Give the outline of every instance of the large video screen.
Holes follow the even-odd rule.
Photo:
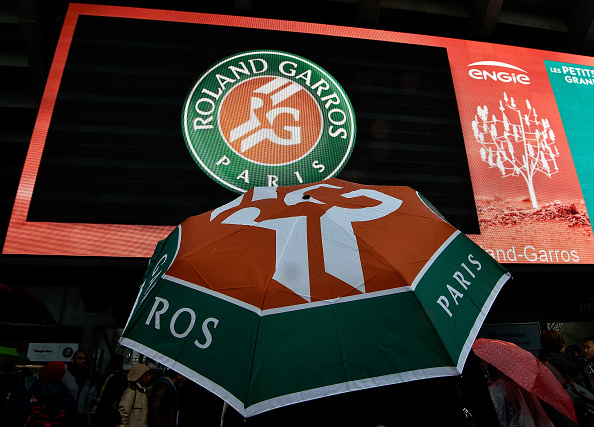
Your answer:
[[[223,179],[213,176],[212,168],[195,159],[184,131],[183,106],[214,65],[256,51],[286,53],[324,71],[324,79],[298,69],[297,60],[285,61],[285,75],[300,73],[302,84],[321,94],[332,77],[349,99],[355,117],[348,154],[341,153],[339,167],[328,168],[338,178],[371,185],[410,185],[430,200],[455,227],[459,228],[500,262],[570,264],[594,262],[594,242],[587,208],[594,206],[589,155],[588,111],[593,108],[594,59],[558,53],[434,37],[324,25],[194,13],[72,4],[68,11],[36,123],[2,254],[131,257],[150,257],[158,241],[166,237],[186,217],[209,211],[237,197],[243,184],[256,181],[255,172],[245,170]],[[237,80],[257,78],[264,54],[227,67],[228,74],[213,72],[222,91]],[[193,126],[208,128],[209,112],[218,100],[216,91],[192,104],[199,115]],[[326,115],[320,119],[335,125],[337,136],[345,118],[329,89],[325,98]],[[298,184],[309,172],[298,168],[285,177],[268,176],[269,185]],[[234,161],[224,156],[212,160],[221,168]],[[277,144],[292,145],[289,132]],[[319,163],[311,171],[319,172],[324,166]]]

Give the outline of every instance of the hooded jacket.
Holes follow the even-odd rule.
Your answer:
[[[148,402],[145,389],[137,382],[150,368],[143,364],[136,364],[131,367],[127,377],[128,381],[128,387],[123,393],[118,406],[118,410],[121,416],[121,425],[128,427],[146,427],[148,414]]]

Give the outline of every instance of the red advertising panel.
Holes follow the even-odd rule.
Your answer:
[[[569,123],[561,118],[544,60],[567,56],[562,54],[504,46],[468,43],[468,49],[449,51],[458,97],[460,115],[464,133],[481,231],[480,235],[472,235],[473,240],[501,262],[566,264],[592,262],[593,239],[584,197],[564,127]],[[592,63],[591,58],[579,58],[582,63]],[[582,187],[587,186],[588,182],[582,178]]]
[[[259,92],[280,88],[286,99],[301,92],[316,129],[297,133],[297,103],[267,117],[271,122],[281,113],[291,118],[285,135],[282,126],[267,142],[281,146],[298,145],[297,135],[314,142],[293,157],[309,165],[308,173],[293,168],[285,180],[278,172],[268,173],[258,185],[281,185],[314,178],[325,162],[308,158],[325,123],[336,130],[352,116],[337,108],[351,98],[355,119],[344,132],[350,144],[339,150],[331,138],[326,142],[338,152],[336,165],[328,168],[337,177],[365,183],[414,186],[433,202],[449,220],[501,263],[569,264],[594,263],[594,241],[587,208],[594,209],[588,150],[587,119],[592,97],[594,59],[559,53],[418,35],[315,24],[181,12],[71,4],[63,28],[36,123],[2,253],[13,254],[127,257],[150,257],[158,241],[164,239],[184,217],[217,207],[235,197],[257,179],[247,167],[222,179],[214,171],[233,163],[229,155],[213,156],[210,167],[191,146],[192,137],[182,134],[184,101],[190,102],[193,89],[211,95],[191,101],[200,104],[194,119],[197,128],[210,126],[210,113],[220,106],[214,102],[244,96],[247,111],[242,116],[224,115],[222,140],[236,142],[245,151],[265,140],[250,136],[252,116],[243,85],[233,93],[231,86],[243,78],[257,82]],[[274,60],[270,55],[283,49],[279,75],[255,76]],[[220,92],[202,85],[208,77],[218,81]],[[247,154],[239,156],[262,166],[267,160]],[[216,72],[220,63],[233,73]],[[233,58],[248,58],[242,63],[226,63]],[[271,164],[276,167],[285,161],[276,159]],[[248,52],[268,51],[254,57]]]

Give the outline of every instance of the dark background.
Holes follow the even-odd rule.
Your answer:
[[[78,20],[50,126],[28,217],[29,221],[164,225],[176,225],[187,217],[213,209],[238,195],[212,181],[194,162],[185,145],[181,130],[181,113],[185,98],[200,74],[224,58],[243,51],[266,49],[286,51],[306,58],[323,67],[343,86],[354,107],[358,128],[354,150],[339,178],[367,184],[411,186],[428,198],[452,224],[466,233],[479,234],[478,222],[460,123],[446,50],[441,48],[275,31],[129,19],[82,16]]]

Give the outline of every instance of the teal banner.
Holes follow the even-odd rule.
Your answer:
[[[588,212],[592,212],[594,208],[594,158],[591,154],[594,143],[594,132],[592,132],[592,118],[594,114],[594,67],[568,63],[549,61],[544,61],[571,152]]]

